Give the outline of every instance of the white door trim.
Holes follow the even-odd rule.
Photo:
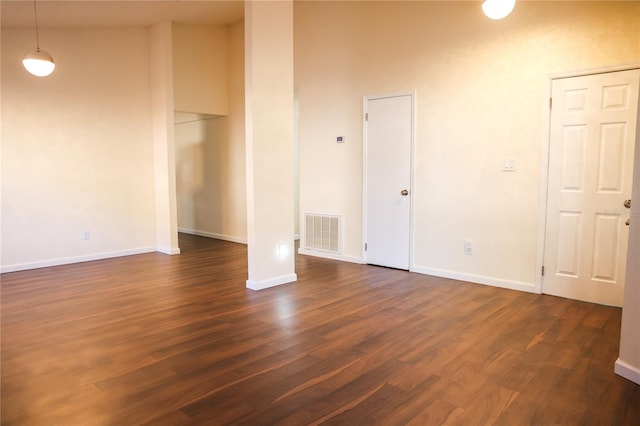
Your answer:
[[[553,73],[548,75],[549,80],[586,76],[590,75],[601,74],[623,71],[634,70],[640,68],[640,62],[611,66],[586,69],[563,72],[557,73]],[[549,84],[549,94],[551,93],[550,89],[551,87]]]
[[[553,81],[559,79],[632,70],[640,69],[640,63],[629,64],[572,71],[550,74],[547,77],[545,96],[542,103],[544,120],[542,142],[541,181],[539,194],[538,231],[538,239],[536,261],[536,266],[535,291],[539,294],[543,292],[543,280],[542,271],[545,249],[545,243],[548,187],[549,167],[550,136],[551,126],[551,110],[550,100],[552,96],[552,89]],[[640,167],[640,164],[634,163],[634,167]]]
[[[416,98],[416,93],[414,89],[410,91],[401,91],[375,95],[368,95],[363,97],[363,112],[362,116],[363,136],[363,165],[362,216],[362,239],[361,243],[362,263],[367,264],[367,254],[365,248],[365,243],[367,239],[367,150],[368,139],[367,134],[367,123],[366,118],[368,101],[372,100],[406,96],[411,96],[411,131],[410,150],[411,154],[410,163],[410,186],[409,190],[411,195],[410,199],[409,240],[409,271],[414,271],[414,204],[413,200],[414,190],[414,158],[416,110],[415,104]]]

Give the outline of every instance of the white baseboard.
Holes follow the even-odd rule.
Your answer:
[[[534,284],[508,280],[471,274],[457,272],[413,265],[415,266],[410,271],[418,273],[440,277],[480,284],[493,286],[507,289],[518,290],[533,293],[539,293]]]
[[[637,368],[630,365],[618,358],[615,363],[615,372],[616,374],[625,378],[635,383],[640,385],[640,368]]]
[[[361,258],[334,254],[326,252],[322,252],[310,250],[302,249],[304,248],[299,248],[298,252],[299,254],[312,256],[330,259],[335,260],[348,262],[353,263],[362,264],[363,262]]]
[[[243,244],[247,244],[247,239],[245,238],[236,237],[219,234],[203,231],[196,230],[187,228],[178,227],[178,232],[193,235],[205,237]]]
[[[260,281],[246,280],[246,287],[252,290],[260,290],[280,285],[297,281],[297,276],[294,272],[293,274],[291,274],[267,280]]]
[[[158,246],[157,248],[156,246],[156,251],[157,251],[164,254],[171,255],[175,255],[180,254],[180,250],[179,248],[175,248],[165,247]]]
[[[92,254],[88,255],[60,258],[43,261],[25,263],[21,264],[8,265],[0,267],[0,272],[3,273],[14,272],[33,269],[70,264],[119,257],[146,253],[158,251],[156,247],[144,247],[142,248],[132,249]]]

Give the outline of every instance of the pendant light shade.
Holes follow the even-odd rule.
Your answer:
[[[49,75],[55,70],[55,64],[52,57],[49,53],[37,49],[37,50],[26,54],[23,58],[22,62],[26,70],[33,75],[40,77],[44,77]]]
[[[504,18],[510,14],[514,8],[515,4],[515,0],[485,0],[482,5],[482,8],[485,15],[491,19],[498,20]]]
[[[48,52],[40,51],[37,13],[36,0],[34,0],[34,15],[35,21],[36,43],[36,50],[28,53],[24,56],[22,61],[26,70],[33,75],[40,77],[44,77],[49,75],[55,70],[55,64],[52,56]]]

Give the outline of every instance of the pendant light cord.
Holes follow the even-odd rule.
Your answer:
[[[35,22],[36,38],[36,42],[37,50],[39,53],[40,49],[39,44],[39,39],[38,24],[37,11],[36,0],[34,0],[34,10]]]
[[[36,0],[33,0],[36,40],[36,51],[30,51],[22,58],[23,65],[29,73],[37,77],[45,77],[51,74],[55,68],[55,63],[52,56],[48,52],[40,50],[39,39],[39,31]]]

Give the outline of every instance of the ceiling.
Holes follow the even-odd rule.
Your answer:
[[[37,0],[38,22],[40,27],[60,28],[149,26],[159,22],[167,20],[186,25],[226,25],[241,21],[244,17],[244,0]],[[13,28],[32,28],[34,24],[34,0],[0,0],[1,22],[2,27]],[[460,1],[458,0],[438,0],[442,1]],[[471,0],[479,3],[483,0]],[[582,0],[564,0],[568,1],[584,1]],[[622,0],[626,1],[640,1],[640,0]]]
[[[38,27],[64,28],[103,27],[131,27],[148,26],[167,20],[186,25],[228,25],[242,20],[244,16],[244,2],[240,0],[202,0],[198,1],[148,0],[65,0],[37,0]],[[34,27],[34,0],[1,0],[1,27],[12,28]]]

